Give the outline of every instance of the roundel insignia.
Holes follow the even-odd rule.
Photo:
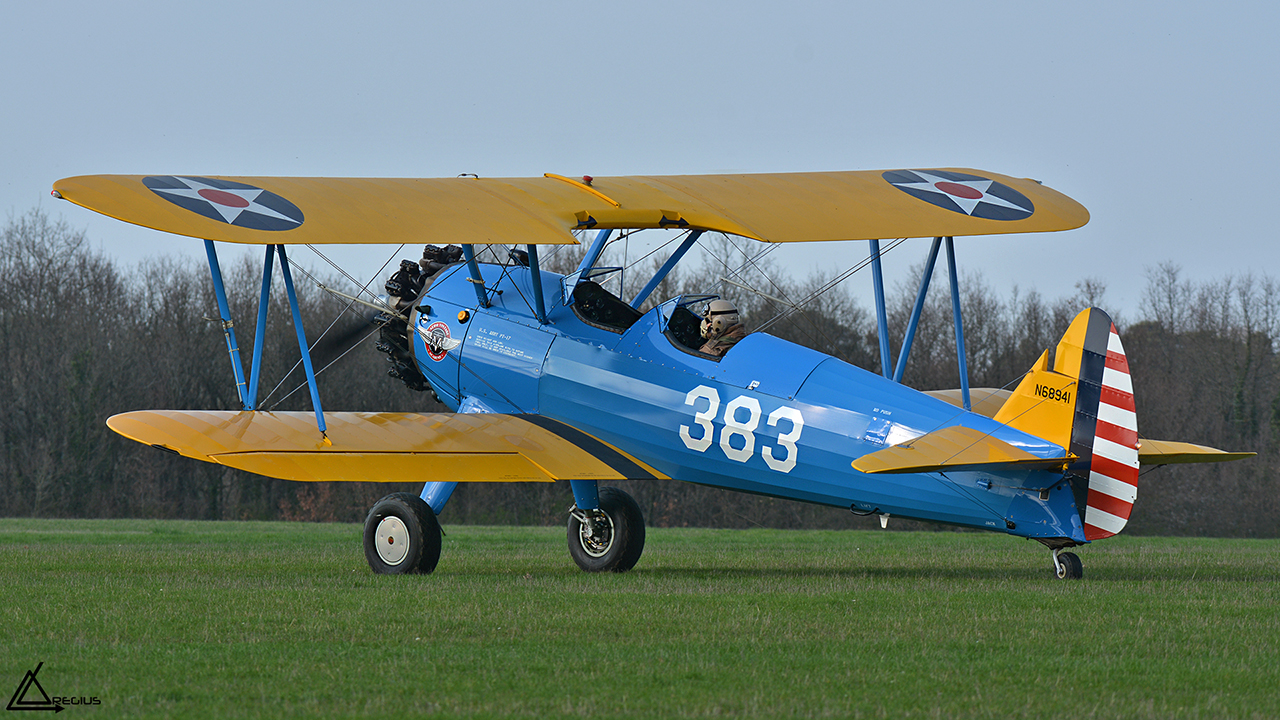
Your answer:
[[[293,229],[303,224],[304,216],[300,209],[290,201],[272,192],[243,183],[217,179],[200,177],[152,176],[143,178],[144,185],[169,202],[210,219],[240,227],[268,231],[280,231]]]
[[[889,183],[906,193],[931,204],[955,212],[984,219],[1004,221],[1022,220],[1034,214],[1034,204],[1023,194],[1008,186],[990,179],[970,174],[941,170],[897,170],[884,172],[881,176]]]

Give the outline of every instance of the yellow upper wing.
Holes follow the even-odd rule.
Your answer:
[[[300,481],[453,481],[548,482],[560,479],[667,479],[659,472],[596,438],[557,421],[535,415],[371,413],[325,413],[328,443],[319,433],[312,413],[290,412],[174,411],[134,411],[110,417],[107,424],[116,432],[131,439],[186,456],[277,478]]]
[[[256,244],[410,243],[535,244],[571,244],[573,229],[679,227],[719,231],[770,242],[814,241],[974,235],[1055,231],[1076,228],[1088,222],[1088,211],[1073,199],[1031,180],[966,169],[769,174],[600,177],[586,183],[551,174],[540,178],[459,178],[423,179],[227,177],[98,175],[67,178],[54,183],[54,195],[109,216],[165,232],[213,240]]]

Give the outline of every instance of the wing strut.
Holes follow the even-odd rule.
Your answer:
[[[267,315],[271,289],[271,278],[273,267],[273,251],[279,255],[282,272],[318,427],[323,436],[326,432],[326,426],[310,354],[290,268],[284,245],[268,245],[264,262],[263,278],[250,379],[246,382],[216,251],[213,241],[205,240],[206,249],[223,328],[232,362],[233,370],[239,397],[245,410],[253,411],[256,406]]]
[[[222,326],[232,365],[238,395],[245,409],[252,409],[245,383],[244,373],[234,330],[234,326],[230,318],[229,306],[215,247],[212,240],[204,240],[209,263]]]
[[[587,250],[575,272],[563,278],[562,285],[563,304],[567,306],[573,302],[573,292],[578,282],[585,277],[589,277],[588,271],[594,266],[612,233],[612,229],[601,229],[596,235],[594,240]]]
[[[542,283],[542,273],[536,244],[528,244],[526,247],[529,260],[529,266],[531,271],[532,293],[535,305],[534,310],[536,318],[541,325],[547,324],[545,304]]]
[[[873,287],[875,298],[879,344],[881,359],[881,372],[884,377],[889,378],[890,356],[890,351],[887,326],[887,315],[886,311],[879,240],[872,238],[869,242],[872,264]]]
[[[289,262],[283,245],[266,245],[258,314],[252,361],[247,387],[231,322],[225,292],[213,242],[205,240],[227,341],[233,358],[233,367],[241,400],[245,411],[256,411],[268,312],[270,301],[274,260],[273,255],[279,254],[282,273],[300,349],[301,357],[312,401],[318,428],[328,443],[327,430],[318,389]]]
[[[327,442],[326,428],[317,385],[311,361],[311,356],[307,341],[290,268],[284,245],[279,243],[276,247],[280,260],[281,268],[300,349],[303,364],[317,422],[318,427]]]
[[[483,278],[478,267],[473,244],[462,244],[462,248],[467,267],[470,275],[470,281],[473,285],[479,303],[479,307],[486,308],[490,306],[484,284]]]
[[[921,280],[916,299],[908,325],[893,377],[893,381],[901,383],[913,343],[920,316],[926,299],[942,238],[937,236],[933,242],[929,256],[924,267]]]
[[[671,254],[667,260],[630,303],[631,307],[639,309],[641,306],[687,252],[698,240],[704,232],[703,230],[695,230],[690,233],[676,250]]]
[[[968,411],[972,410],[969,388],[967,366],[959,290],[955,257],[953,237],[948,236],[944,239],[947,256],[955,332],[956,348],[961,392],[964,410]]]
[[[892,377],[895,382],[901,383],[905,373],[905,369],[913,344],[920,317],[924,307],[939,252],[945,242],[948,265],[961,396],[964,409],[971,410],[967,364],[953,237],[935,237],[927,260],[924,267],[917,295]],[[870,242],[878,328],[880,338],[881,364],[885,377],[889,377],[889,351],[887,335],[886,312],[880,263],[879,242],[874,240]]]
[[[270,299],[275,245],[266,245],[262,284],[250,377],[248,400],[246,404],[246,409],[251,411],[256,409],[262,357],[265,338],[267,317]]]

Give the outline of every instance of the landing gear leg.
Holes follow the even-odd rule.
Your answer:
[[[1082,563],[1080,559],[1076,554],[1069,552],[1064,552],[1060,549],[1054,549],[1052,552],[1056,575],[1060,579],[1081,579],[1083,575]]]
[[[597,510],[582,510],[575,504],[570,510],[567,533],[570,555],[581,569],[588,572],[626,572],[638,562],[644,548],[645,532],[643,517],[638,505],[630,495],[616,488],[607,487],[599,489]]]

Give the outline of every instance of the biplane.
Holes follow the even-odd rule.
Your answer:
[[[1049,548],[1057,578],[1081,578],[1081,559],[1068,549],[1121,533],[1135,503],[1140,465],[1233,460],[1249,456],[1186,443],[1140,439],[1127,358],[1112,320],[1097,307],[1081,311],[1059,342],[1005,389],[968,388],[954,249],[955,236],[1063,231],[1083,226],[1090,218],[1083,205],[1039,182],[967,168],[701,176],[379,179],[86,175],[57,181],[54,196],[130,223],[204,240],[242,410],[230,411],[143,410],[113,416],[107,424],[124,437],[194,459],[294,481],[424,481],[422,492],[390,494],[371,507],[362,533],[366,558],[376,574],[431,573],[441,554],[440,515],[459,482],[568,482],[574,499],[566,525],[570,556],[585,571],[627,571],[639,562],[645,542],[644,517],[634,498],[602,483],[624,480],[677,480],[844,509],[860,515],[907,518],[1029,537]],[[703,308],[716,294],[649,299],[672,269],[706,233],[723,233],[763,243],[866,240],[874,285],[881,372],[875,373],[763,332],[749,333],[720,356],[703,350]],[[405,261],[375,301],[390,375],[439,399],[451,413],[325,412],[319,397],[286,247],[337,243],[432,244],[422,262]],[[258,409],[259,370],[275,261],[279,260],[314,412],[266,412]],[[901,383],[937,257],[946,252],[960,371],[957,390],[920,392]],[[265,245],[261,296],[250,373],[243,371],[214,242]],[[881,239],[933,238],[916,301],[896,362],[891,358],[880,261]],[[635,297],[621,297],[604,286],[614,269],[597,264],[613,232],[674,230],[675,246]],[[568,243],[587,246],[577,270],[564,275],[544,269],[539,249]],[[501,262],[480,262],[477,246],[510,246]]]

